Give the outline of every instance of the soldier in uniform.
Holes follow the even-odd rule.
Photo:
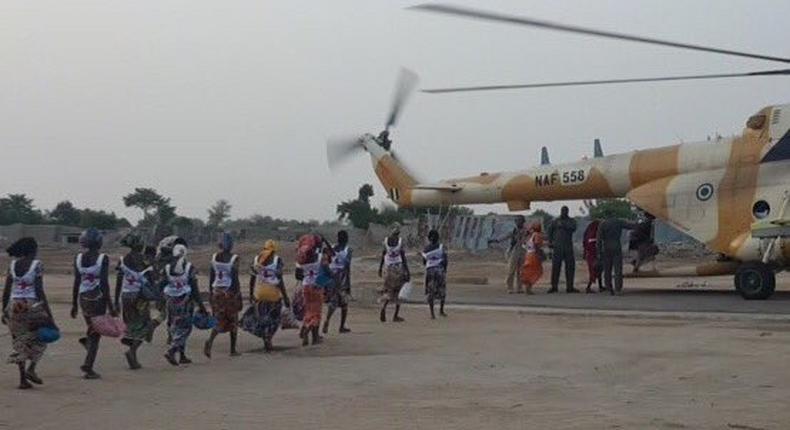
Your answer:
[[[609,218],[600,223],[598,230],[596,243],[599,259],[603,264],[603,276],[605,287],[613,295],[618,295],[622,294],[622,288],[623,284],[622,277],[623,259],[621,237],[624,229],[632,229],[636,228],[637,224],[618,218]],[[613,286],[613,275],[614,277],[614,289]]]
[[[548,233],[549,247],[553,250],[552,263],[551,287],[547,293],[556,293],[558,290],[560,271],[564,262],[565,268],[566,292],[571,293],[578,293],[579,291],[574,288],[575,266],[575,259],[573,245],[573,235],[577,227],[576,221],[569,216],[569,209],[566,205],[561,208],[561,216],[551,222]]]

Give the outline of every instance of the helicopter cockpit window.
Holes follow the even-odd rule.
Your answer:
[[[747,128],[754,130],[761,130],[765,126],[767,119],[766,115],[758,114],[758,115],[751,116],[747,122]]]

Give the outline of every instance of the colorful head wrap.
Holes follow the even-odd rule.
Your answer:
[[[91,227],[82,232],[79,239],[79,243],[83,248],[90,249],[96,249],[101,248],[103,242],[103,238],[101,232],[93,227]]]
[[[279,245],[276,241],[269,239],[264,244],[263,248],[259,254],[258,259],[259,264],[263,264],[274,254],[279,251]]]
[[[183,273],[185,269],[186,263],[187,247],[182,244],[178,244],[173,247],[172,253],[173,257],[177,260],[174,267],[175,269],[175,273]]]

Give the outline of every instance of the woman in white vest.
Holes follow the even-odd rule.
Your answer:
[[[386,311],[387,305],[391,302],[395,303],[395,312],[393,318],[393,322],[401,322],[405,320],[399,316],[400,306],[400,301],[398,296],[403,285],[410,280],[410,275],[407,261],[402,239],[400,236],[400,229],[396,225],[388,237],[384,240],[384,247],[381,257],[378,273],[379,277],[384,277],[384,286],[381,300],[383,304],[380,313],[380,322],[386,322]]]
[[[328,333],[330,319],[337,308],[341,309],[341,318],[340,322],[339,333],[347,333],[351,331],[346,325],[348,314],[348,308],[351,286],[350,281],[352,250],[348,243],[349,239],[347,231],[342,230],[337,233],[337,244],[333,247],[334,255],[330,263],[330,267],[334,281],[332,286],[326,291],[327,315],[322,330],[324,334]]]
[[[220,251],[212,256],[209,280],[209,294],[211,307],[213,315],[217,320],[217,326],[212,330],[209,338],[204,344],[204,354],[210,359],[214,340],[219,333],[228,333],[230,338],[230,356],[234,357],[240,355],[237,350],[238,315],[242,308],[242,300],[238,269],[238,256],[232,253],[234,242],[230,233],[223,232],[218,245]]]
[[[142,292],[143,288],[154,289],[154,269],[146,260],[143,251],[145,246],[141,237],[131,232],[122,239],[121,244],[129,248],[129,252],[121,258],[116,269],[115,308],[122,311],[123,320],[127,328],[126,333],[120,342],[129,347],[125,354],[129,369],[136,370],[141,368],[137,355],[138,348],[144,342],[151,342],[154,330],[157,325],[151,318],[149,298],[146,298]]]
[[[117,316],[110,294],[109,281],[109,258],[100,252],[103,242],[102,234],[96,228],[89,228],[82,233],[79,239],[80,246],[85,250],[76,256],[74,263],[74,278],[71,317],[76,318],[80,308],[86,323],[87,329],[86,336],[79,339],[80,343],[87,349],[86,357],[80,369],[84,372],[84,379],[99,379],[100,375],[94,370],[94,366],[99,346],[101,335],[94,330],[91,323],[92,318],[109,313],[113,316]]]
[[[264,343],[264,352],[270,352],[273,348],[273,337],[280,327],[283,303],[287,308],[291,306],[282,277],[283,271],[283,260],[277,253],[279,244],[272,240],[267,240],[262,250],[253,260],[249,282],[250,305],[244,313],[240,324],[244,330],[262,339]]]
[[[186,260],[187,250],[185,245],[179,244],[174,246],[172,254],[175,259],[174,263],[165,265],[165,277],[163,290],[169,322],[168,330],[171,339],[170,346],[165,355],[166,360],[173,366],[193,363],[186,355],[186,349],[187,341],[192,331],[193,318],[195,305],[199,307],[201,314],[207,314],[199,291],[196,271],[191,263]],[[180,355],[176,361],[176,353]]]
[[[2,322],[9,326],[13,351],[9,357],[7,362],[18,364],[20,379],[19,390],[32,388],[31,382],[38,384],[44,384],[36,372],[36,367],[46,348],[46,344],[38,340],[37,329],[43,326],[54,326],[54,322],[43,287],[43,268],[40,260],[35,259],[37,252],[37,242],[32,238],[27,237],[16,241],[6,251],[12,259],[6,280],[2,298]]]
[[[446,295],[446,275],[448,264],[448,258],[447,253],[440,241],[439,233],[435,230],[431,230],[428,234],[429,243],[424,249],[422,255],[424,264],[426,268],[425,287],[425,295],[430,309],[431,319],[435,319],[434,304],[437,299],[440,303],[440,315],[446,317],[444,310]]]

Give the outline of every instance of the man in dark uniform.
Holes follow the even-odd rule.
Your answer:
[[[579,291],[574,288],[575,264],[575,259],[573,245],[573,235],[577,227],[576,221],[569,216],[569,210],[567,206],[562,206],[560,217],[554,220],[550,225],[548,232],[549,247],[553,250],[552,263],[551,287],[548,293],[557,293],[561,268],[564,262],[565,267],[566,289],[567,293],[578,293]]]
[[[632,230],[637,226],[636,224],[619,218],[610,218],[605,220],[600,224],[597,235],[597,250],[599,258],[603,265],[603,275],[605,287],[613,295],[622,295],[623,280],[622,273],[623,261],[621,237],[624,229]],[[614,275],[614,288],[612,279]]]

